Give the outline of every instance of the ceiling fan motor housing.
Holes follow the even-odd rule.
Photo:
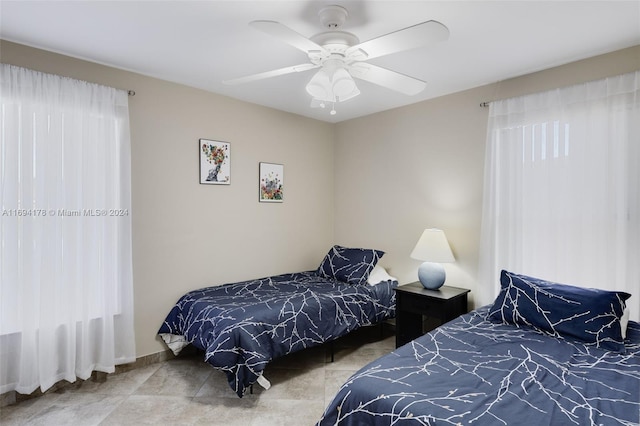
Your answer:
[[[348,11],[344,7],[336,5],[331,5],[325,7],[321,9],[318,13],[321,23],[325,28],[332,29],[336,29],[341,27],[344,23],[348,15]]]
[[[351,33],[343,31],[329,31],[321,33],[317,34],[312,37],[311,36],[311,40],[324,48],[329,49],[334,45],[340,46],[345,49],[349,47],[360,43],[358,37]]]
[[[347,50],[352,46],[359,44],[359,39],[354,35],[350,33],[341,31],[331,31],[318,34],[312,37],[311,40],[323,48],[323,51],[312,51],[308,52],[308,56],[311,62],[317,65],[321,65],[326,60],[330,58],[346,60],[347,54]]]
[[[321,9],[318,13],[322,26],[330,30],[315,35],[310,39],[315,43],[324,48],[329,55],[323,55],[319,51],[317,56],[310,53],[310,59],[317,59],[314,63],[319,64],[330,57],[334,58],[338,55],[344,57],[348,48],[360,43],[358,37],[351,33],[339,30],[345,22],[349,12],[344,7],[336,5],[330,5]]]

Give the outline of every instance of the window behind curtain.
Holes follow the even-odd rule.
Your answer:
[[[491,103],[488,129],[480,261],[480,285],[487,289],[482,304],[491,303],[497,294],[499,273],[501,269],[574,285],[626,291],[633,295],[629,302],[632,318],[638,319],[640,311],[640,125],[640,72],[532,95]]]
[[[130,182],[130,146],[127,93],[106,87],[2,64],[1,68],[0,153],[0,198],[2,205],[0,248],[0,393],[14,390],[27,394],[39,387],[44,391],[59,380],[87,379],[93,371],[113,372],[115,365],[135,360],[133,325]]]

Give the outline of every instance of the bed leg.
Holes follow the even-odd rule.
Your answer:
[[[251,383],[250,388],[250,393],[252,396],[253,392],[253,386]]]
[[[335,362],[334,361],[334,341],[332,340],[330,341],[330,345],[331,363]]]

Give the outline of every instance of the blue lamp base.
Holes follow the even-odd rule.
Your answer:
[[[418,276],[420,281],[424,288],[428,289],[435,290],[439,288],[444,284],[446,277],[445,270],[443,265],[439,263],[425,262],[421,264],[418,270]]]

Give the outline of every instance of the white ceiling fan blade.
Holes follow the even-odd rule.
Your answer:
[[[414,95],[420,93],[426,86],[426,82],[400,73],[367,63],[357,63],[347,68],[352,76],[392,90],[408,95]]]
[[[249,23],[249,25],[286,43],[306,53],[325,50],[321,46],[284,25],[275,21],[257,20]]]
[[[346,55],[361,53],[357,51],[365,52],[367,59],[370,59],[398,52],[412,49],[424,46],[434,42],[438,42],[447,40],[449,36],[449,32],[448,28],[439,22],[431,20],[375,38],[351,47],[346,51]]]
[[[234,85],[241,84],[264,79],[287,74],[297,72],[301,72],[320,67],[320,65],[316,65],[309,63],[307,64],[302,64],[283,68],[265,72],[246,76],[234,79],[228,80],[223,81],[224,84],[230,85]]]

